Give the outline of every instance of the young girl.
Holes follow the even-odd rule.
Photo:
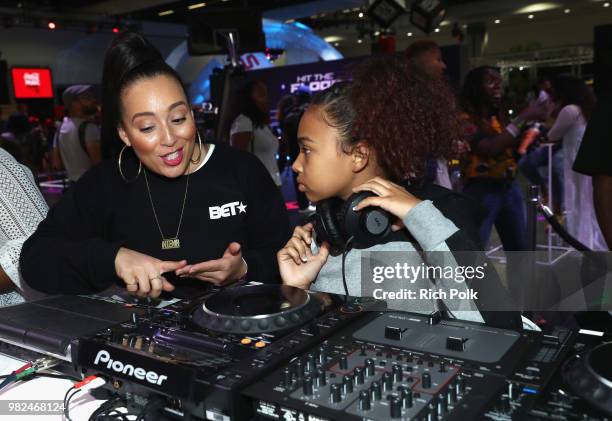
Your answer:
[[[470,225],[469,200],[440,187],[420,186],[415,181],[423,174],[426,158],[442,158],[450,151],[452,141],[459,132],[453,98],[443,85],[407,72],[404,64],[395,58],[384,58],[368,62],[357,72],[354,82],[339,83],[317,95],[300,122],[298,138],[301,150],[293,168],[297,175],[300,190],[305,192],[310,201],[319,202],[332,198],[346,199],[356,192],[368,191],[374,194],[359,203],[354,210],[359,211],[371,206],[380,207],[395,217],[392,234],[379,244],[369,245],[367,251],[401,251],[405,262],[415,267],[429,264],[459,266],[450,250],[477,250],[475,243],[468,238],[468,231],[457,226]],[[343,265],[349,296],[371,295],[371,279],[361,279],[362,249],[357,245],[347,253],[344,266],[341,256],[331,256],[329,244],[324,243],[319,246],[313,240],[313,225],[309,223],[295,229],[292,237],[277,255],[282,279],[285,284],[327,292],[345,294],[342,280]],[[501,316],[478,311],[475,300],[450,300],[446,299],[406,300],[386,301],[390,308],[422,311],[449,310],[450,316],[519,329],[520,319],[516,314]],[[405,287],[418,291],[424,289],[448,290],[455,289],[465,291],[467,285],[454,279],[420,279],[413,283],[405,282]],[[496,289],[494,298],[502,300],[504,289]],[[440,210],[455,214],[452,222]],[[438,206],[424,197],[437,197]],[[476,228],[471,233],[475,238]]]

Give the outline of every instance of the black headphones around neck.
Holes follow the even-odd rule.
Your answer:
[[[376,194],[366,191],[353,194],[345,201],[338,198],[327,199],[317,203],[316,212],[307,219],[313,224],[318,245],[327,240],[330,247],[330,253],[333,257],[343,253],[350,238],[352,244],[367,247],[379,243],[387,237],[391,231],[392,217],[388,212],[378,207],[370,206],[359,211],[354,211],[353,208],[360,202],[366,198]]]

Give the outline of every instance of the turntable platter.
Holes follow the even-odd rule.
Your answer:
[[[192,316],[193,322],[199,326],[219,332],[246,334],[264,333],[294,328],[310,320],[320,312],[322,303],[307,291],[297,288],[284,285],[256,285],[229,288],[207,298],[194,312]]]
[[[576,394],[590,403],[608,414],[612,414],[612,368],[609,361],[612,354],[612,343],[604,343],[592,349],[585,354],[577,354],[567,361],[563,367],[562,372],[563,378],[565,382]]]

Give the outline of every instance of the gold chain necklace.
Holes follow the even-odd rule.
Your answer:
[[[166,239],[161,228],[151,194],[147,177],[147,170],[143,167],[144,173],[144,177],[150,203],[153,211],[154,217],[160,233],[162,239],[161,246],[162,250],[172,249],[176,249],[180,248],[180,241],[178,237],[179,235],[183,217],[184,210],[186,202],[189,183],[190,172],[187,173],[185,191],[180,216],[176,233],[174,237]]]

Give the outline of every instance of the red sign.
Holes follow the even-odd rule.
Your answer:
[[[42,68],[11,68],[15,98],[19,99],[26,98],[53,98],[53,90],[50,69]]]

